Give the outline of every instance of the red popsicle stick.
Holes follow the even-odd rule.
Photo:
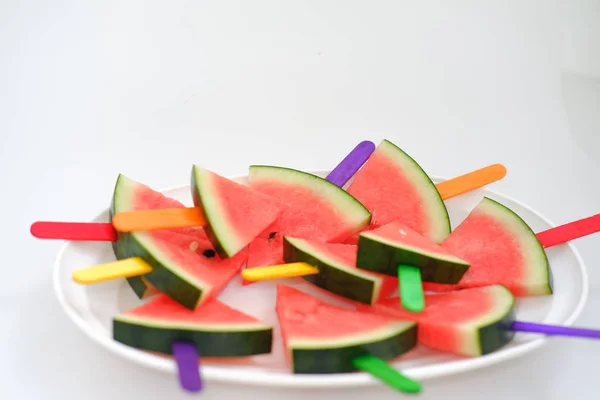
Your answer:
[[[116,241],[117,237],[116,232],[111,223],[94,223],[72,222],[61,222],[39,221],[32,224],[30,230],[32,235],[37,238],[46,239],[70,240],[77,241]]]
[[[595,216],[582,219],[540,232],[537,235],[538,239],[545,248],[565,243],[575,239],[595,233],[600,231],[600,214],[593,215]]]

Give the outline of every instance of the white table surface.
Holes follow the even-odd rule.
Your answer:
[[[283,2],[275,1],[4,1],[0,3],[0,137],[4,255],[0,315],[0,399],[182,399],[191,397],[180,392],[173,377],[138,367],[108,354],[79,332],[60,310],[51,288],[51,267],[60,242],[34,240],[29,234],[29,224],[38,219],[87,220],[108,205],[116,175],[121,172],[157,188],[187,183],[191,164],[197,163],[224,174],[244,172],[250,163],[268,163],[308,169],[329,168],[360,140],[389,138],[410,153],[432,174],[454,176],[496,161],[506,164],[509,174],[493,187],[532,206],[558,224],[600,212],[600,204],[600,24],[600,1],[496,1],[492,2],[314,1]],[[600,342],[556,338],[541,350],[511,362],[467,374],[427,382],[422,399],[598,398],[597,364]],[[358,399],[373,396],[381,400],[400,396],[385,388],[345,391],[282,391],[210,384],[202,396],[207,399],[295,398]],[[591,280],[591,297],[578,325],[600,328],[600,257],[597,253],[600,235],[578,240],[576,244],[588,266]]]

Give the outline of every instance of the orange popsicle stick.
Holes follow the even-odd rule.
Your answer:
[[[161,209],[143,210],[127,212],[122,212],[115,214],[112,220],[113,226],[117,231],[124,232],[175,228],[205,226],[206,222],[199,208],[194,207],[188,208],[179,208]]]
[[[494,164],[489,166],[482,168],[437,184],[436,186],[443,200],[459,195],[484,186],[504,178],[507,172],[506,168],[500,164]]]

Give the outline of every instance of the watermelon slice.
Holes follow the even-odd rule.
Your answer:
[[[449,216],[444,203],[435,185],[417,162],[395,145],[387,140],[383,140],[376,149],[362,168],[356,174],[347,191],[367,207],[373,216],[369,230],[373,229],[397,220],[403,223],[420,234],[439,244],[450,234],[451,228]],[[356,244],[358,238],[356,235],[346,240],[346,243]]]
[[[459,257],[469,262],[471,266],[456,286],[448,285],[424,284],[424,290],[442,291],[499,284],[505,286],[516,296],[531,296],[552,294],[552,278],[549,263],[544,249],[530,227],[514,212],[500,203],[486,197],[474,208],[468,216],[443,243],[443,247]]]
[[[366,271],[356,268],[357,247],[353,245],[318,242],[312,240],[289,237],[285,236],[283,245],[284,261],[288,263],[295,262],[305,262],[319,269],[319,274],[303,276],[309,282],[336,295],[355,301],[367,304],[372,304],[377,301],[388,296],[398,288],[398,279],[381,274]]]
[[[359,309],[367,309],[382,315],[397,318],[403,320],[412,320],[418,323],[418,339],[420,343],[433,349],[465,356],[480,356],[496,351],[508,343],[514,336],[514,332],[510,329],[515,317],[514,306],[514,298],[508,289],[500,285],[468,289],[446,293],[425,295],[425,310],[419,313],[412,313],[404,309],[399,303],[398,298],[390,298],[382,301],[371,307],[361,305]]]
[[[160,294],[147,303],[117,316],[113,320],[113,336],[115,340],[129,346],[139,349],[167,354],[172,354],[172,343],[176,341],[190,342],[194,344],[201,357],[236,357],[270,353],[272,345],[272,327],[264,324],[255,318],[238,311],[215,299],[211,298],[195,310],[185,308],[165,295]]]
[[[181,208],[185,207],[182,203],[129,178],[121,174],[118,178],[113,194],[110,210],[110,220],[115,213],[150,209]],[[159,292],[144,276],[128,277],[127,281],[139,298],[146,298]],[[207,237],[202,227],[192,227],[190,228],[176,228],[168,229],[169,232],[181,234],[189,238],[188,246],[197,240],[206,240]],[[121,254],[129,237],[129,234],[123,233],[117,233],[117,241],[112,242],[113,251],[118,259],[126,258]],[[119,196],[116,199],[117,191]]]
[[[155,292],[154,287],[188,308],[195,308],[209,297],[220,292],[240,270],[246,259],[247,251],[241,252],[233,258],[223,259],[217,255],[210,242],[202,231],[186,229],[179,230],[171,229],[119,233],[117,241],[112,244],[117,259],[140,257],[153,267],[153,271],[137,279],[128,279],[130,284],[139,297],[146,297]],[[139,183],[120,174],[114,191],[111,214],[121,211],[140,209],[140,207],[177,206],[177,204]]]
[[[280,213],[281,209],[276,200],[251,188],[228,179],[195,165],[192,171],[192,193],[195,206],[200,208],[207,223],[205,229],[210,240],[221,257],[232,257],[237,254],[265,229],[272,224]]]
[[[250,167],[249,178],[249,186],[278,200],[283,210],[278,219],[250,244],[247,268],[272,265],[283,263],[283,235],[325,242],[342,240],[368,226],[371,218],[369,211],[358,201],[340,187],[318,176],[289,168],[256,165]]]
[[[327,304],[305,293],[284,285],[278,285],[276,309],[286,350],[286,355],[294,374],[326,374],[352,372],[358,370],[353,364],[353,359],[361,355],[370,354],[387,361],[400,356],[416,346],[417,338],[417,327],[415,323],[380,316],[374,313],[351,310]]]
[[[361,233],[359,237],[358,251],[356,263],[357,267],[363,269],[397,277],[399,265],[405,265],[419,267],[422,281],[452,284],[457,283],[469,268],[469,263],[457,257],[450,251],[414,231],[404,224],[396,221],[370,231]]]

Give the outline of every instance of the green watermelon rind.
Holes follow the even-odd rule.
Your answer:
[[[408,352],[417,345],[417,324],[409,321],[397,321],[368,334],[350,335],[344,338],[335,338],[327,339],[319,338],[291,339],[287,341],[288,350],[291,355],[293,374],[330,374],[356,372],[358,370],[352,361],[358,357],[369,354],[387,361],[394,359]]]
[[[373,231],[367,231],[359,235],[356,267],[363,269],[392,276],[398,276],[398,265],[404,265],[418,267],[421,272],[421,281],[426,282],[449,284],[457,284],[471,265],[460,258],[444,254],[438,254],[405,244],[397,243],[379,236]]]
[[[131,316],[118,316],[113,319],[113,338],[120,343],[139,349],[167,354],[172,354],[171,343],[183,341],[195,344],[198,353],[203,357],[240,357],[271,353],[272,347],[272,327],[258,323],[252,324],[232,324],[208,325],[178,323]]]
[[[372,216],[371,212],[358,200],[353,196],[342,188],[319,176],[306,172],[290,168],[276,166],[262,165],[250,165],[248,174],[249,185],[252,186],[252,182],[261,179],[265,179],[293,184],[309,189],[318,197],[327,201],[340,211],[340,218],[343,218],[348,224],[354,226],[356,233],[370,224]]]
[[[137,231],[133,232],[118,232],[117,240],[113,244],[114,253],[118,260],[134,257],[140,257],[154,269],[143,277],[157,289],[189,309],[194,309],[204,300],[208,285],[197,278],[190,275],[178,267],[177,263],[172,261],[158,248],[152,243],[153,241],[147,232]],[[110,218],[121,209],[120,204],[127,204],[131,202],[131,198],[126,195],[128,191],[123,187],[135,182],[120,173],[116,183],[110,210]],[[140,298],[146,297],[149,288],[140,277],[128,278],[130,286]],[[124,190],[125,196],[122,198],[121,194]]]
[[[504,300],[508,300],[508,304],[503,304],[501,301],[497,302],[495,313],[489,313],[486,317],[479,320],[478,323],[479,327],[477,331],[478,339],[476,343],[475,350],[471,355],[478,356],[485,355],[496,351],[508,344],[515,337],[515,332],[511,329],[512,325],[516,318],[515,303],[514,297],[508,288],[501,285],[496,285],[498,291],[497,299]]]
[[[378,147],[395,163],[396,163],[405,174],[409,175],[411,179],[415,184],[415,190],[418,190],[422,200],[426,202],[425,208],[429,217],[429,221],[434,224],[431,231],[426,236],[437,243],[441,243],[451,232],[451,223],[447,208],[441,195],[437,189],[434,182],[419,164],[409,155],[397,146],[385,138]],[[435,210],[434,216],[431,212]]]
[[[212,186],[210,181],[212,177],[209,172],[195,165],[192,167],[191,182],[191,189],[194,205],[200,209],[207,223],[204,228],[207,235],[217,253],[221,258],[228,258],[233,256],[243,249],[246,245],[237,235],[232,226],[223,221],[227,221],[225,210],[223,210],[217,200],[218,196],[213,196],[211,192]],[[209,195],[200,196],[201,192]]]
[[[284,236],[283,241],[283,258],[286,263],[299,262],[304,262],[315,267],[319,270],[318,274],[309,275],[303,276],[303,279],[317,286],[330,292],[348,299],[367,304],[372,304],[379,298],[379,294],[382,286],[375,276],[356,268],[352,268],[328,257],[329,256],[314,248],[303,239],[295,238]]]
[[[521,233],[517,235],[521,247],[524,248],[523,255],[531,259],[525,264],[530,265],[541,265],[540,271],[533,277],[532,281],[535,281],[535,285],[528,285],[530,289],[527,294],[531,296],[540,295],[549,295],[553,293],[553,279],[549,261],[544,248],[536,234],[531,228],[519,215],[509,208],[501,203],[486,196],[482,200],[478,206],[479,209],[500,220],[513,232],[521,230]],[[508,225],[511,222],[512,226]]]

